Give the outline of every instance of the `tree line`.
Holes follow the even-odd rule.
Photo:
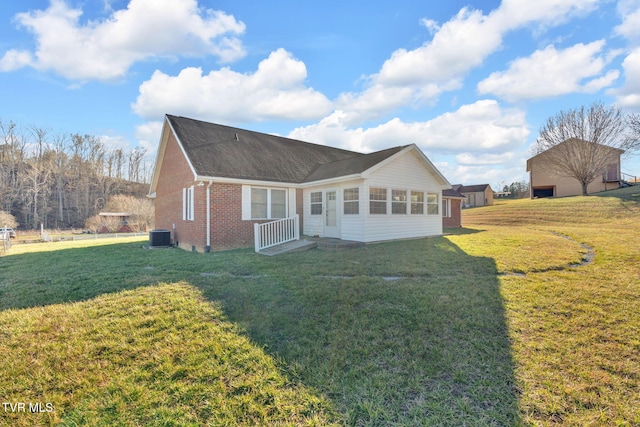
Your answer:
[[[503,186],[502,191],[506,193],[510,193],[508,198],[512,198],[516,199],[529,197],[529,193],[530,187],[528,182],[524,181],[519,181],[517,182],[512,182],[511,184]]]
[[[40,127],[23,127],[11,122],[7,123],[0,120],[0,211],[13,216],[19,227],[26,229],[38,229],[41,224],[46,228],[80,228],[84,226],[85,220],[101,211],[112,196],[119,194],[142,198],[146,195],[152,167],[145,160],[146,150],[135,149],[128,151],[120,148],[110,149],[97,137],[91,135],[55,133]]]

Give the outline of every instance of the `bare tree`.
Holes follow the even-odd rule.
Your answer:
[[[106,201],[116,194],[127,194],[139,196],[146,192],[145,184],[127,181],[127,172],[132,179],[147,180],[144,160],[145,150],[125,151],[121,149],[109,150],[96,136],[77,134],[54,134],[45,129],[34,126],[25,128],[13,123],[0,121],[0,210],[14,216],[21,227],[34,228],[41,222],[46,226],[63,227],[81,227],[86,218],[98,213]]]
[[[543,157],[546,170],[556,176],[573,178],[579,181],[582,187],[582,194],[587,196],[587,188],[590,183],[605,173],[609,165],[616,163],[619,156],[624,153],[630,154],[640,148],[640,120],[635,116],[629,116],[617,107],[606,107],[600,102],[596,102],[587,108],[583,106],[577,109],[562,111],[549,118],[540,131],[540,135],[532,147],[533,154]]]
[[[153,202],[147,198],[138,198],[128,195],[120,194],[112,197],[108,200],[105,206],[105,210],[113,212],[125,212],[129,214],[129,224],[134,231],[145,231],[154,227],[154,213]]]
[[[18,226],[18,222],[16,220],[14,216],[4,211],[0,210],[0,227],[2,227],[6,226],[11,228],[15,228]]]

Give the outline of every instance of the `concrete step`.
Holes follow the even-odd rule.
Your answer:
[[[318,240],[317,245],[318,249],[325,250],[337,250],[346,249],[364,246],[364,242],[359,242],[346,240],[327,238],[322,238]]]
[[[317,247],[317,242],[304,239],[289,242],[261,250],[259,254],[267,256],[273,256],[285,253],[307,250],[313,248]]]

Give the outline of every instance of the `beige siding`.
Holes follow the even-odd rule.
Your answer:
[[[574,178],[560,177],[554,175],[544,170],[544,167],[540,164],[541,162],[534,158],[531,162],[530,184],[532,189],[540,187],[554,187],[554,197],[560,197],[573,196],[582,194],[582,188],[580,182]],[[595,180],[590,183],[587,188],[588,193],[594,193],[617,188],[620,186],[616,183],[606,183],[602,182],[602,177],[598,176]]]

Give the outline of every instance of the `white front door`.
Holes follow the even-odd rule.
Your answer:
[[[339,229],[338,206],[337,196],[338,194],[336,190],[327,190],[325,194],[325,204],[324,233],[324,237],[339,238]]]

